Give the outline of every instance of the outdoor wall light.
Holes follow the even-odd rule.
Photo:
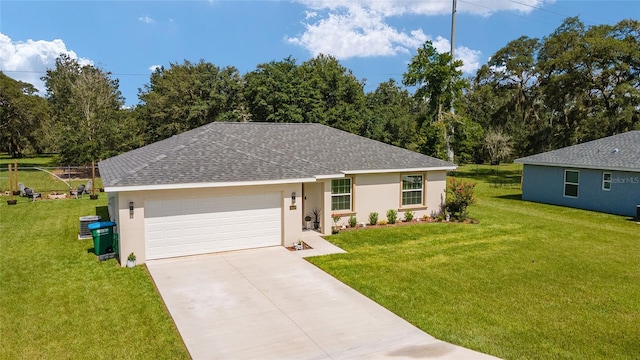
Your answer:
[[[134,202],[132,201],[129,202],[129,207],[130,219],[133,219],[134,215]]]
[[[296,201],[296,192],[292,192],[291,197],[291,204],[294,205],[295,205]]]

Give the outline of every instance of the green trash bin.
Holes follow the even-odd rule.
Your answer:
[[[94,245],[94,251],[96,255],[98,255],[101,260],[107,257],[104,255],[113,255],[115,252],[114,240],[116,236],[114,229],[117,223],[109,221],[97,222],[89,224],[88,227],[92,234]]]

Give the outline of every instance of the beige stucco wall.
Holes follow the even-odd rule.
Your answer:
[[[302,193],[302,184],[285,184],[281,185],[247,186],[194,189],[168,190],[138,191],[129,191],[108,195],[114,198],[114,205],[117,204],[118,221],[116,230],[119,234],[120,242],[120,264],[125,266],[127,256],[133,251],[136,255],[138,264],[144,263],[145,255],[145,240],[144,205],[146,200],[200,197],[208,197],[238,195],[246,195],[271,192],[279,192],[281,196],[282,214],[281,218],[282,224],[282,244],[287,245],[299,240],[302,234],[302,227],[299,220],[304,217],[302,212],[303,208],[300,197]],[[291,209],[291,195],[294,191],[296,195],[296,204],[295,209]],[[129,204],[132,200],[134,204],[134,215],[130,218],[129,209]]]
[[[326,179],[311,183],[301,184],[292,184],[171,190],[131,191],[109,194],[110,215],[117,224],[116,230],[119,234],[120,241],[119,252],[122,266],[126,263],[127,256],[132,252],[136,253],[138,265],[145,262],[145,239],[144,206],[146,200],[197,197],[209,197],[235,195],[246,195],[277,191],[281,194],[282,216],[282,245],[288,245],[301,238],[305,215],[315,206],[322,208],[321,229],[324,234],[330,234],[333,223],[331,216],[331,179]],[[446,171],[431,171],[422,173],[425,177],[425,204],[420,206],[401,207],[401,177],[404,173],[360,174],[351,176],[353,187],[352,199],[353,203],[352,211],[342,212],[339,225],[346,224],[350,215],[355,215],[359,223],[368,223],[369,212],[378,212],[380,220],[385,219],[387,210],[392,209],[398,210],[398,217],[402,220],[404,210],[411,209],[417,218],[427,215],[439,214],[444,199],[446,184]],[[292,192],[296,193],[296,209],[290,209]],[[132,219],[129,214],[129,201],[134,202],[134,214]]]
[[[444,204],[446,195],[446,171],[431,171],[427,173],[427,190],[426,188],[427,203],[428,209],[424,212],[431,216],[434,216],[440,213],[442,209],[442,205]]]
[[[429,171],[431,172],[404,173],[360,174],[351,176],[353,185],[352,201],[353,205],[352,211],[340,212],[341,218],[338,225],[347,224],[350,215],[356,216],[358,223],[368,223],[370,212],[377,212],[379,221],[385,219],[387,210],[394,209],[398,211],[398,218],[403,220],[404,210],[413,210],[416,219],[426,215],[431,215],[440,213],[446,189],[446,171]],[[402,175],[411,175],[414,174],[422,174],[425,180],[424,205],[402,207],[401,181]],[[326,180],[325,202],[324,209],[331,209],[330,180]],[[331,212],[329,211],[324,223],[323,233],[330,234],[333,223],[331,219]]]

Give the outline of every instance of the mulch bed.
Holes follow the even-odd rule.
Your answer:
[[[302,250],[305,250],[314,249],[306,243],[302,241],[302,246],[303,246]],[[284,247],[291,251],[299,251],[301,250],[297,250],[292,246],[291,246]]]
[[[377,228],[394,227],[408,225],[430,223],[449,223],[472,224],[478,224],[479,222],[478,220],[470,218],[465,219],[464,221],[450,220],[449,221],[443,220],[433,219],[435,218],[428,218],[419,220],[415,219],[411,221],[407,222],[403,221],[399,221],[394,224],[386,224],[384,225],[380,224],[374,225],[366,224],[366,228]],[[360,224],[354,228],[348,227],[344,228],[340,228],[340,231],[348,231],[355,230],[363,228]]]

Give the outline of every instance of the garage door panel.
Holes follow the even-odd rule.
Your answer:
[[[155,200],[148,200],[147,202],[148,206],[145,214],[145,218],[165,217],[169,216],[176,217],[181,215],[186,216],[201,214],[216,211],[216,206],[220,207],[214,203],[208,204],[204,202],[210,198],[200,199],[190,199]],[[223,199],[218,198],[216,201],[224,202]]]
[[[145,226],[147,259],[153,259],[259,247],[281,245],[281,213],[280,196],[277,192],[257,195],[241,195],[200,198],[190,198],[149,200],[145,201]]]

